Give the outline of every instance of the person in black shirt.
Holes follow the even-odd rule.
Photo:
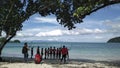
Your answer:
[[[24,43],[24,47],[22,48],[22,52],[24,55],[24,59],[26,63],[28,60],[28,51],[29,49],[27,43]]]
[[[33,56],[33,47],[31,47],[31,60]]]

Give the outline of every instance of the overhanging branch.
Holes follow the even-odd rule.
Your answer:
[[[98,10],[110,5],[116,4],[120,3],[120,0],[116,0],[118,1],[112,1],[101,6],[96,8],[96,9],[93,10],[88,13],[84,14],[83,17],[83,19],[86,15],[90,15],[90,14],[97,11]]]

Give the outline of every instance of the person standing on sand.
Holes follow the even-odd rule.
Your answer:
[[[41,48],[41,55],[43,59],[43,48]]]
[[[64,63],[66,63],[66,58],[68,54],[68,50],[63,44],[63,48],[61,50],[62,56],[61,63],[63,59]]]
[[[24,47],[22,48],[22,52],[24,55],[24,59],[26,63],[28,60],[28,49],[29,51],[28,44],[26,43],[24,43]]]
[[[58,59],[61,59],[61,46],[58,50]]]
[[[54,47],[52,51],[53,51],[53,59],[55,59],[56,53],[56,48]]]
[[[31,47],[31,58],[32,60],[33,52],[33,47]]]
[[[52,59],[52,47],[50,47],[50,59]]]
[[[56,59],[58,59],[59,51],[58,47],[56,50]]]
[[[47,48],[44,49],[45,54],[44,52],[45,56],[44,54],[44,59],[47,59]]]
[[[37,53],[38,51],[40,55],[39,45],[37,48]]]
[[[47,57],[49,60],[49,57],[50,51],[48,46],[47,53]]]

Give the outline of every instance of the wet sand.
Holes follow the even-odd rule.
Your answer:
[[[23,58],[11,57],[3,57],[3,61],[1,62],[0,63],[0,68],[120,68],[120,61],[119,60],[115,61],[98,61],[86,59],[72,59],[66,60],[68,61],[64,64],[65,63],[60,63],[60,60],[53,60],[55,59],[49,60],[50,59],[44,60],[43,58],[43,60],[40,64],[36,64],[34,63],[34,59],[28,59],[30,60],[26,63]]]

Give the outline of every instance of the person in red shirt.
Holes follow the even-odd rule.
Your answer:
[[[63,60],[65,64],[66,62],[66,58],[68,54],[68,50],[64,45],[62,49],[61,50],[62,56],[61,63]]]
[[[41,57],[39,50],[39,46],[37,49],[37,52],[35,56],[35,63],[38,64],[42,61],[42,55]]]

